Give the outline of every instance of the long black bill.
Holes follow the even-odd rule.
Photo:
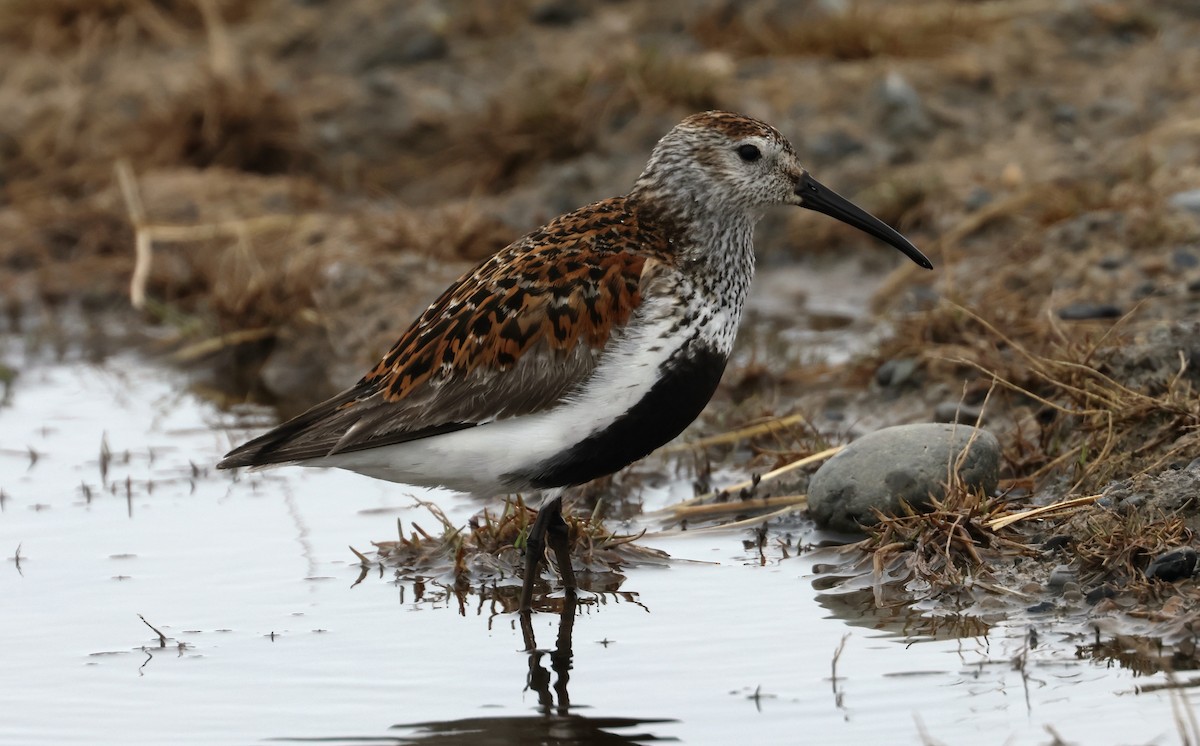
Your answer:
[[[894,229],[845,198],[821,184],[805,173],[798,182],[795,191],[802,201],[800,206],[826,214],[880,239],[898,249],[920,266],[927,269],[933,269],[931,261],[914,245]]]

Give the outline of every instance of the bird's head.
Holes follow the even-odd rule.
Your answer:
[[[750,117],[724,111],[711,111],[690,116],[675,127],[659,141],[633,191],[661,200],[680,200],[689,211],[743,213],[757,219],[766,208],[777,205],[794,205],[824,213],[880,239],[896,248],[922,267],[933,268],[929,259],[900,233],[853,203],[815,180],[801,164],[791,143],[774,127]]]

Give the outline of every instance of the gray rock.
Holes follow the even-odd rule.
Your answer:
[[[1107,598],[1114,598],[1117,594],[1116,589],[1110,584],[1106,583],[1091,589],[1086,593],[1085,600],[1090,604],[1094,605]]]
[[[936,422],[945,423],[952,423],[956,422],[964,424],[972,425],[979,421],[983,413],[981,407],[967,404],[956,401],[945,401],[938,404],[935,408],[933,418]]]
[[[1054,108],[1053,115],[1054,122],[1057,124],[1074,124],[1078,118],[1078,112],[1076,108],[1068,104],[1060,104]]]
[[[1154,558],[1144,573],[1148,579],[1160,579],[1167,582],[1171,582],[1192,576],[1195,571],[1197,563],[1197,552],[1190,547],[1182,547],[1165,552]]]
[[[970,191],[965,199],[964,205],[968,211],[974,212],[990,204],[994,201],[994,195],[988,190],[980,186],[976,186]]]
[[[922,102],[919,94],[902,74],[893,71],[888,73],[876,89],[875,93],[880,109],[879,119],[889,137],[897,141],[915,140],[929,136],[933,131],[933,124]]]
[[[1182,269],[1191,269],[1200,266],[1200,260],[1192,250],[1188,248],[1177,248],[1172,253],[1172,262],[1175,267]]]
[[[1057,315],[1064,320],[1083,320],[1119,318],[1125,313],[1122,309],[1112,304],[1083,302],[1076,302],[1059,309]]]
[[[875,371],[875,380],[880,386],[889,387],[900,386],[909,381],[917,370],[919,362],[914,358],[900,358],[896,359],[890,359],[881,364]]]
[[[432,28],[419,26],[409,29],[386,45],[380,45],[365,55],[361,65],[363,69],[368,70],[383,66],[400,66],[444,58],[448,52],[448,42],[442,33]]]
[[[815,162],[830,163],[838,161],[850,155],[865,151],[866,147],[861,140],[842,130],[836,129],[818,134],[809,140],[805,149],[806,156]]]
[[[1067,584],[1075,580],[1075,573],[1069,565],[1061,564],[1053,568],[1046,582],[1047,587],[1052,590],[1063,590]]]
[[[1121,241],[1126,234],[1127,220],[1124,213],[1110,210],[1098,210],[1084,213],[1050,227],[1046,232],[1045,237],[1046,244],[1074,252],[1088,251],[1101,241]]]
[[[1200,212],[1200,189],[1193,189],[1173,194],[1168,200],[1169,205],[1176,209],[1186,210],[1194,212]]]
[[[530,20],[537,24],[553,26],[568,26],[587,16],[588,8],[579,0],[544,0],[533,7],[530,12]]]
[[[969,426],[931,423],[890,427],[863,436],[824,464],[812,478],[809,491],[809,512],[818,526],[841,531],[856,531],[877,521],[876,510],[886,514],[899,514],[903,502],[918,510],[929,506],[929,495],[943,496],[949,467],[963,451],[967,451],[958,472],[965,485],[991,493],[999,481],[1000,445],[992,434]]]

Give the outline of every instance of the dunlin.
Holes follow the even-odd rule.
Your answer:
[[[481,493],[543,491],[547,493],[528,538],[521,610],[530,611],[533,584],[548,544],[555,551],[565,587],[574,588],[561,490],[618,471],[672,439],[699,415],[717,387],[731,351],[754,270],[753,227],[768,207],[791,204],[831,215],[892,245],[925,269],[932,263],[897,231],[813,179],[801,165],[791,144],[773,127],[743,115],[715,111],[689,116],[659,141],[629,195],[597,202],[555,219],[490,257],[453,284],[413,323],[381,361],[354,386],[228,453],[219,468],[289,463],[343,468],[390,481]]]

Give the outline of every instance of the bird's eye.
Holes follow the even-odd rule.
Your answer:
[[[737,153],[742,160],[748,162],[753,162],[759,160],[761,157],[761,152],[757,146],[750,144],[743,144],[737,148]]]

